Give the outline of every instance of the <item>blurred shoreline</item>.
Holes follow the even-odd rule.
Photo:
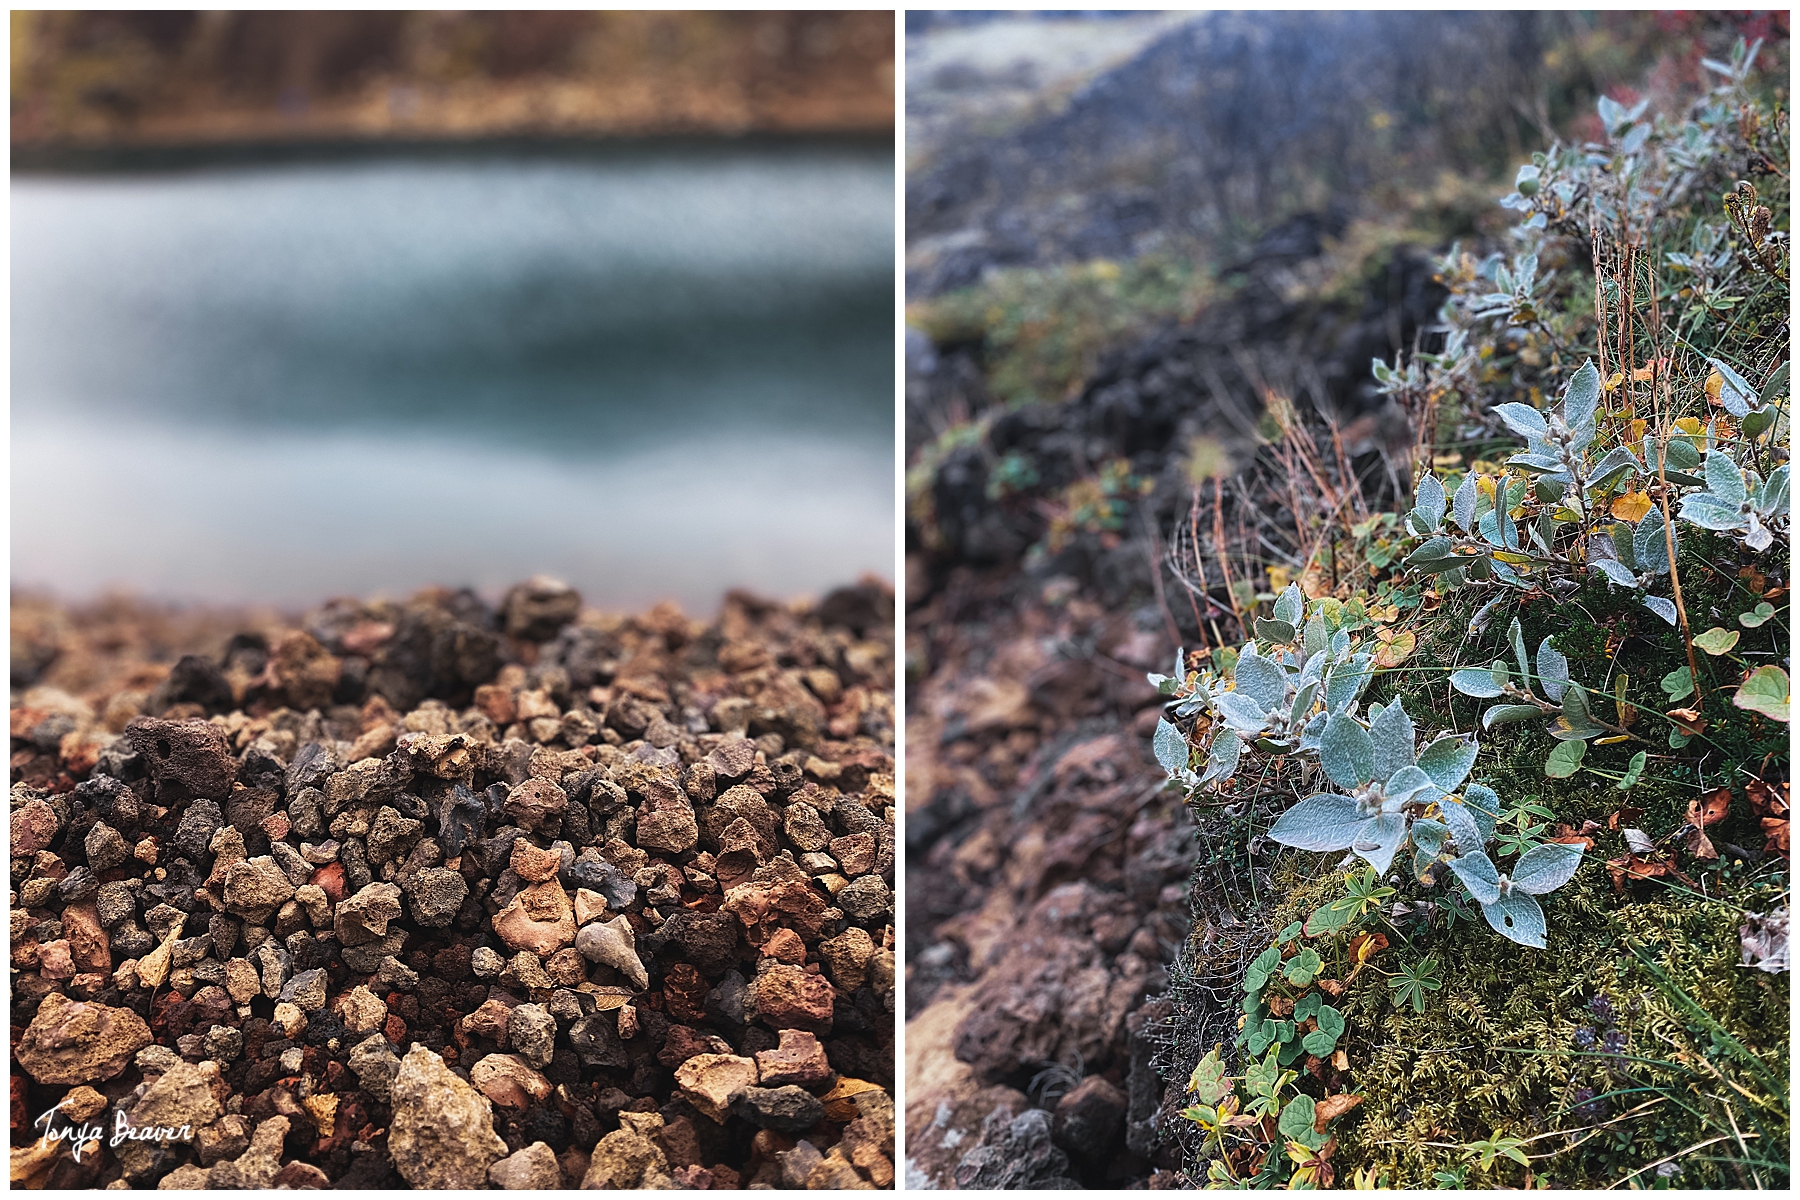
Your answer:
[[[522,132],[477,136],[450,134],[384,138],[329,136],[207,141],[13,144],[10,166],[15,174],[109,174],[368,162],[428,162],[490,157],[568,161],[621,159],[647,153],[726,151],[861,151],[891,149],[895,133],[890,129],[711,131],[567,134]]]
[[[506,137],[615,138],[772,135],[890,135],[894,125],[894,32],[891,12],[697,13],[655,12],[16,12],[12,13],[12,136],[15,156],[60,151],[285,143],[465,141]]]

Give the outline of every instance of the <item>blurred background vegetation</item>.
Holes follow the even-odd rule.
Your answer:
[[[776,132],[887,134],[894,117],[893,18],[888,12],[745,12],[15,11],[11,14],[12,130],[16,149],[66,145],[314,138],[421,138],[520,135],[572,136]]]
[[[1289,296],[1346,302],[1383,271],[1396,250],[1497,234],[1504,224],[1491,203],[1508,187],[1512,166],[1556,137],[1598,137],[1594,103],[1602,94],[1672,112],[1704,86],[1703,56],[1722,54],[1736,37],[1765,38],[1764,78],[1787,79],[1786,12],[1039,14],[908,14],[907,321],[939,350],[970,349],[988,393],[955,406],[961,416],[989,401],[1007,406],[1065,399],[1093,372],[1105,349],[1228,297],[1259,237],[1300,215],[1318,215],[1326,245],[1290,278]],[[945,406],[916,401],[909,408],[909,454],[957,419]]]

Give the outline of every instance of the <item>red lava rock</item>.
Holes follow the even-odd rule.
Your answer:
[[[780,1044],[776,1049],[759,1051],[755,1055],[763,1088],[773,1088],[792,1084],[807,1087],[828,1082],[835,1076],[824,1049],[814,1034],[796,1029],[785,1029],[780,1032]]]
[[[817,1033],[829,1032],[832,1022],[834,1003],[832,986],[821,976],[809,974],[801,968],[777,963],[760,972],[754,982],[752,992],[760,1021],[773,1029],[796,1028]]]
[[[11,817],[11,836],[12,856],[18,857],[46,850],[56,835],[58,822],[55,811],[42,800],[32,799],[13,811]]]
[[[14,1107],[42,1102],[31,1074],[76,1069],[98,1085],[132,1070],[131,1053],[146,1044],[217,1065],[212,1101],[232,1116],[204,1138],[199,1166],[187,1155],[129,1177],[134,1186],[220,1185],[387,1186],[388,1156],[352,1148],[441,1118],[430,1089],[400,1082],[400,1060],[418,1046],[474,1076],[484,1113],[472,1126],[484,1160],[500,1134],[518,1162],[494,1177],[470,1165],[469,1183],[575,1185],[584,1179],[721,1187],[786,1183],[779,1163],[749,1154],[754,1127],[794,1116],[773,1093],[831,1086],[830,1061],[892,1086],[891,963],[866,969],[872,994],[835,993],[815,962],[821,943],[891,942],[884,912],[837,903],[809,850],[787,832],[870,852],[869,883],[891,886],[893,782],[847,764],[859,755],[892,771],[892,641],[819,622],[818,609],[734,595],[711,625],[673,611],[554,625],[541,643],[499,632],[506,622],[468,593],[434,592],[403,603],[336,601],[292,629],[231,637],[223,661],[188,652],[180,679],[149,700],[83,687],[94,699],[16,707],[14,1025],[45,1020],[17,1036]],[[840,1099],[809,1136],[832,1187],[882,1181],[892,1139],[852,1162],[853,1106]],[[663,1120],[670,1074],[679,1071],[701,1111]],[[81,784],[75,837],[46,789]],[[111,1156],[51,1185],[98,1186],[111,1176]],[[569,1145],[547,1172],[537,1133],[561,1127]],[[826,742],[817,698],[836,694],[829,716],[853,718]],[[190,912],[184,929],[164,945],[172,909]],[[61,935],[39,944],[40,922],[55,915]],[[114,981],[113,958],[142,964]],[[847,1027],[824,1048],[834,1013]],[[759,964],[793,974],[758,980]]]
[[[685,1025],[671,1025],[663,1047],[658,1056],[658,1061],[664,1066],[672,1069],[698,1054],[732,1054],[732,1046],[716,1035],[702,1032]]]
[[[311,874],[309,883],[322,889],[330,902],[334,905],[343,900],[348,892],[345,871],[341,863],[333,862],[320,867]]]
[[[475,688],[474,703],[497,727],[504,728],[518,719],[513,693],[511,688],[490,684]]]
[[[514,843],[510,864],[513,870],[523,879],[531,883],[540,883],[555,877],[560,869],[562,861],[560,852],[550,849],[540,849],[521,837]]]
[[[781,962],[792,965],[799,965],[805,962],[807,952],[805,944],[797,933],[790,929],[783,928],[776,930],[762,948],[762,953]]]
[[[106,930],[101,926],[96,906],[90,902],[66,906],[62,914],[65,938],[68,942],[73,963],[78,971],[110,972],[113,967],[110,950],[110,939]]]
[[[553,819],[559,820],[567,808],[567,797],[561,788],[546,780],[533,778],[525,781],[510,791],[502,809],[506,817],[528,831],[535,832],[543,828]]]
[[[710,985],[697,969],[686,963],[677,963],[669,968],[664,980],[664,992],[669,1016],[678,1021],[706,1022],[705,1001]]]
[[[54,992],[45,996],[14,1052],[21,1066],[36,1081],[43,1084],[80,1084],[114,1078],[125,1070],[136,1051],[151,1043],[153,1035],[143,1019],[131,1010],[69,1000]]]

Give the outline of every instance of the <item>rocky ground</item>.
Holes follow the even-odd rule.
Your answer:
[[[12,1178],[16,1186],[882,1188],[892,1186],[894,757],[892,590],[873,582],[788,606],[733,593],[710,625],[665,607],[628,619],[584,611],[573,590],[541,578],[513,588],[497,611],[469,592],[428,592],[406,603],[334,601],[293,626],[267,614],[244,619],[217,655],[171,653],[212,639],[230,622],[121,605],[66,611],[40,601],[15,606],[12,785]],[[105,1146],[119,1118],[175,1135]],[[76,1157],[79,1127],[107,1131]]]
[[[907,1177],[917,1187],[1003,1188],[1141,1185],[1169,1160],[1158,1136],[1163,1087],[1152,1064],[1165,1033],[1167,965],[1185,935],[1186,885],[1193,856],[1188,820],[1177,799],[1163,793],[1147,740],[1160,706],[1142,671],[1172,655],[1163,633],[1136,616],[1108,613],[1067,576],[1041,580],[958,568],[945,586],[908,613],[908,644],[915,681],[908,692]]]

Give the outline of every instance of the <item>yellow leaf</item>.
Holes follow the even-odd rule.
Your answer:
[[[1552,515],[1554,519],[1560,522],[1576,522],[1580,521],[1580,514],[1568,508],[1559,508],[1553,511]]]
[[[1644,418],[1631,420],[1628,427],[1627,438],[1629,442],[1635,443],[1642,439],[1647,429],[1647,422]]]
[[[1633,488],[1625,494],[1614,499],[1611,505],[1611,514],[1621,520],[1635,525],[1647,514],[1652,506],[1652,502],[1647,494]]]
[[[1518,564],[1529,563],[1532,558],[1528,555],[1506,551],[1493,551],[1491,557],[1510,564]]]
[[[1723,377],[1719,372],[1715,371],[1709,375],[1705,385],[1705,393],[1710,403],[1716,405],[1722,404],[1721,393],[1723,382]]]
[[[884,1090],[877,1084],[841,1076],[839,1082],[820,1098],[825,1108],[827,1119],[848,1122],[855,1119],[860,1113],[852,1098],[858,1093]]]
[[[1634,370],[1632,376],[1633,382],[1648,382],[1654,379],[1656,371],[1656,362]]]
[[[1697,436],[1702,430],[1702,421],[1696,417],[1685,417],[1674,421],[1675,427],[1691,436]]]
[[[1490,498],[1494,496],[1496,488],[1496,480],[1485,474],[1478,474],[1476,481],[1479,494]]]
[[[1267,570],[1271,592],[1279,593],[1285,589],[1291,580],[1291,570],[1284,566],[1269,566]]]
[[[1374,655],[1374,665],[1385,668],[1397,666],[1411,654],[1416,646],[1416,635],[1409,631],[1396,634],[1391,640],[1384,641]]]
[[[1629,740],[1630,735],[1624,734],[1619,734],[1596,739],[1595,745],[1606,745],[1619,743]]]
[[[1623,381],[1624,377],[1622,372],[1616,372],[1605,382],[1604,389],[1607,393],[1616,389]]]

